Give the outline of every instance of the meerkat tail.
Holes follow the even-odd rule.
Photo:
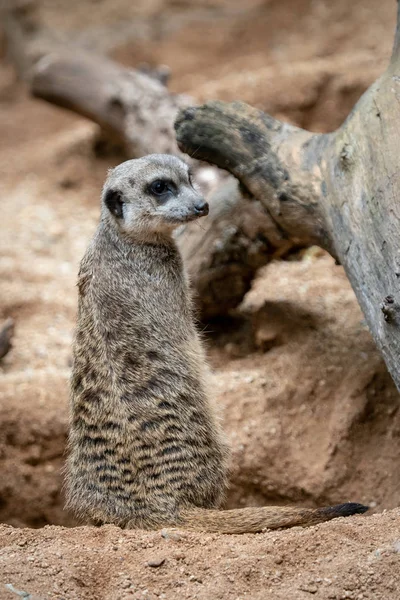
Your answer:
[[[186,528],[192,530],[201,530],[209,532],[232,534],[255,533],[268,529],[287,528],[297,526],[310,526],[339,517],[345,517],[366,512],[369,507],[356,503],[346,503],[327,507],[314,509],[290,507],[260,507],[226,510],[212,510],[199,508],[187,509],[181,512],[182,525]]]

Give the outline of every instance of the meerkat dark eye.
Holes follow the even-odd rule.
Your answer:
[[[121,191],[110,189],[106,192],[104,199],[105,204],[109,210],[115,217],[119,218],[123,218],[123,204]]]
[[[150,184],[150,190],[152,194],[159,196],[161,196],[165,194],[170,191],[170,189],[167,181],[162,180],[156,180]]]

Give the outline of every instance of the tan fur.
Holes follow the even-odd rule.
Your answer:
[[[71,422],[66,482],[68,505],[82,518],[100,523],[114,523],[124,527],[156,528],[167,525],[181,525],[188,528],[231,533],[254,532],[267,528],[307,525],[338,516],[365,511],[361,505],[348,504],[326,509],[312,509],[273,507],[217,511],[223,499],[227,483],[228,450],[206,386],[208,376],[203,348],[194,323],[190,291],[180,255],[171,235],[176,226],[207,212],[208,208],[201,197],[191,185],[187,165],[176,157],[154,155],[124,163],[111,172],[103,190],[101,222],[81,264],[78,283],[79,307],[71,385]],[[151,186],[154,181],[169,181],[170,191],[160,197]]]

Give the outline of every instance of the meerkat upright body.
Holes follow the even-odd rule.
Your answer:
[[[71,390],[71,409],[70,452],[67,465],[67,503],[78,515],[98,523],[110,522],[126,527],[152,528],[176,524],[213,531],[235,532],[258,531],[266,527],[305,525],[366,510],[359,504],[347,504],[321,509],[271,507],[225,511],[215,510],[220,505],[226,487],[228,451],[206,387],[207,374],[204,353],[193,319],[190,291],[180,255],[171,235],[176,226],[208,213],[208,206],[192,186],[187,165],[176,157],[154,155],[124,163],[112,171],[103,190],[101,222],[81,264],[78,282],[79,304]]]
[[[82,262],[79,277],[79,309],[72,383],[72,414],[68,486],[69,504],[94,520],[149,527],[168,522],[178,522],[180,507],[191,504],[205,507],[218,506],[225,488],[227,452],[205,388],[205,357],[194,325],[188,284],[179,253],[171,236],[172,227],[206,211],[208,207],[187,180],[186,200],[177,198],[176,216],[151,219],[150,210],[157,212],[172,193],[161,186],[166,185],[174,192],[182,186],[182,162],[172,157],[154,157],[122,166],[114,172],[105,192],[102,221]],[[135,196],[143,195],[145,206],[122,206],[121,197]],[[158,182],[159,194],[148,187]],[[119,211],[129,213],[130,207],[133,214],[118,217]],[[125,219],[125,230],[118,221]]]

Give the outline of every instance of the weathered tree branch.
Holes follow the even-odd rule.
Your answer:
[[[78,52],[67,51],[59,52],[44,56],[32,69],[31,86],[33,95],[57,105],[71,110],[96,122],[106,131],[126,144],[128,153],[132,156],[141,156],[155,151],[169,153],[179,153],[173,131],[173,120],[179,108],[188,104],[188,99],[183,96],[169,94],[163,84],[158,80],[144,73],[123,67],[105,57],[82,51]]]
[[[396,242],[398,234],[396,201],[399,178],[396,166],[396,136],[391,125],[398,117],[397,101],[399,38],[397,33],[391,65],[386,73],[366,94],[347,121],[334,135],[316,135],[282,123],[243,104],[212,103],[198,108],[184,110],[177,122],[177,134],[181,149],[230,171],[256,199],[244,198],[233,182],[221,176],[220,172],[197,165],[199,181],[212,192],[210,217],[204,223],[191,225],[179,233],[179,242],[188,264],[204,318],[223,314],[238,303],[246,291],[257,268],[297,244],[304,245],[316,243],[327,249],[343,263],[357,295],[373,334],[398,386],[400,382],[397,357],[400,349],[398,304],[400,269],[397,263]],[[92,119],[125,143],[131,156],[140,156],[149,152],[177,152],[172,126],[178,108],[186,105],[190,99],[171,95],[160,82],[144,74],[120,66],[107,59],[83,51],[77,52],[58,40],[52,44],[37,25],[22,26],[18,13],[8,38],[17,42],[15,55],[32,57],[13,61],[32,65],[27,70],[34,94]],[[40,40],[46,40],[46,49],[41,48]],[[204,185],[210,176],[212,185]]]
[[[197,156],[230,171],[260,202],[285,236],[322,245],[338,258],[343,265],[363,310],[370,329],[396,384],[400,390],[400,178],[397,124],[400,120],[400,6],[399,18],[392,60],[385,74],[366,92],[343,125],[332,135],[316,135],[285,125],[246,105],[214,102],[197,108],[189,108],[182,111],[176,122],[177,139],[181,149],[189,153],[196,147]]]
[[[181,231],[178,239],[189,266],[204,317],[224,313],[239,302],[246,291],[257,268],[278,254],[285,252],[294,245],[318,244],[327,249],[344,265],[378,346],[396,383],[400,389],[400,257],[398,253],[400,172],[398,168],[397,131],[393,126],[400,118],[400,4],[392,61],[386,72],[365,94],[342,127],[331,135],[316,135],[282,123],[244,104],[210,103],[198,108],[184,108],[176,122],[177,137],[181,150],[230,171],[252,195],[253,199],[244,197],[233,181],[225,178],[216,170],[207,170],[197,163],[198,175],[205,188],[213,191],[211,216],[200,226],[193,224]],[[177,110],[188,105],[190,99],[170,94],[160,82],[145,74],[122,67],[105,58],[74,49],[42,30],[33,12],[31,0],[19,0],[15,8],[9,9],[4,20],[9,53],[18,70],[28,77],[35,95],[86,116],[125,143],[132,157],[154,152],[178,152],[172,127]],[[212,184],[205,185],[210,176]]]
[[[276,225],[282,236],[297,243],[322,245],[333,253],[331,241],[325,227],[320,200],[320,191],[322,179],[319,167],[313,164],[314,158],[326,144],[330,136],[316,135],[283,123],[243,103],[211,102],[201,107],[184,109],[176,121],[177,138],[181,149],[189,154],[196,148],[197,156],[231,172],[261,203]]]
[[[23,65],[22,74],[28,79],[33,94],[54,104],[67,108],[96,122],[107,134],[124,143],[129,156],[136,157],[155,152],[179,153],[173,126],[178,110],[192,102],[190,98],[169,93],[158,74],[155,76],[123,67],[105,57],[72,47],[58,36],[54,40],[49,32],[42,30],[32,2],[21,0],[25,10],[13,10],[5,21],[7,38],[16,66]],[[209,199],[211,208],[209,217],[202,222],[190,224],[179,233],[178,241],[189,268],[201,315],[205,319],[225,313],[239,304],[248,289],[257,269],[273,258],[287,253],[297,242],[287,239],[257,201],[245,198],[239,191],[237,183],[225,173],[189,158],[193,163],[196,173],[196,179]]]
[[[261,203],[253,198],[246,199],[239,190],[235,180],[230,179],[218,186],[214,193],[210,194],[210,214],[211,218],[184,228],[178,233],[177,240],[189,269],[196,293],[197,304],[203,317],[207,319],[225,314],[240,303],[249,288],[257,270],[271,260],[286,254],[294,246],[294,242],[283,238],[270,217],[265,211]]]
[[[186,106],[189,99],[183,96],[170,94],[160,82],[142,73],[122,67],[102,57],[82,53],[78,55],[50,55],[41,59],[32,71],[32,90],[34,95],[70,109],[93,120],[124,143],[130,156],[136,157],[155,152],[180,153],[174,133],[173,124],[179,107]],[[196,293],[200,313],[205,320],[224,313],[239,303],[248,289],[257,269],[276,256],[284,254],[301,240],[287,240],[258,202],[243,197],[235,180],[228,178],[224,173],[189,158],[194,164],[197,180],[210,201],[211,208],[209,218],[202,223],[189,224],[178,234],[178,241],[188,266]]]

